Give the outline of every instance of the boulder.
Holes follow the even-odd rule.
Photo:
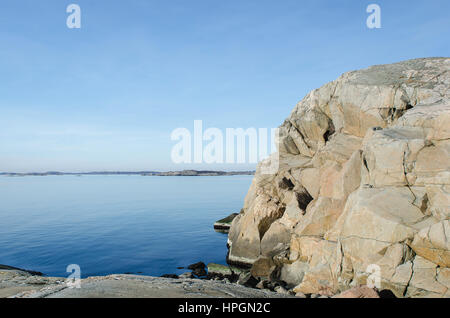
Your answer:
[[[250,271],[251,275],[256,278],[269,278],[276,268],[276,266],[272,258],[268,257],[260,256],[254,263]]]
[[[198,262],[188,266],[188,269],[191,269],[193,274],[198,277],[203,277],[207,275],[206,268],[205,270],[206,266],[203,262]]]
[[[450,224],[449,220],[445,220],[423,229],[416,234],[412,243],[410,244],[412,248],[417,254],[430,261],[442,267],[450,267],[450,241],[449,237],[450,229]]]

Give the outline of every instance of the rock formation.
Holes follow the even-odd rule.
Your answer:
[[[382,289],[390,290],[398,297],[450,297],[450,90],[450,58],[428,58],[407,61],[390,65],[381,65],[346,73],[337,79],[309,93],[295,108],[280,128],[279,151],[259,165],[240,214],[233,221],[229,235],[229,263],[252,265],[252,274],[257,277],[284,280],[296,292],[306,294],[334,295],[354,287],[364,285],[379,275]],[[278,171],[272,174],[265,174],[264,166],[278,162]]]
[[[234,219],[238,214],[239,213],[233,213],[227,217],[222,219],[215,222],[213,226],[216,231],[225,232],[223,233],[228,233],[231,226],[231,224]]]
[[[0,298],[288,298],[294,296],[272,292],[268,290],[259,290],[221,281],[205,280],[186,278],[175,279],[136,275],[128,275],[120,274],[85,278],[80,281],[80,288],[70,288],[65,278],[38,276],[20,270],[0,269]]]

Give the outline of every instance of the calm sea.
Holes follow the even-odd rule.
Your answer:
[[[177,268],[199,261],[225,264],[227,236],[213,230],[213,222],[241,209],[245,195],[250,185],[252,176],[194,177],[90,176],[1,177],[0,182],[0,264],[8,265],[42,272],[50,276],[67,276],[66,269],[69,264],[78,264],[81,268],[82,277],[118,273],[136,273],[157,276],[168,273],[181,273],[186,271]]]

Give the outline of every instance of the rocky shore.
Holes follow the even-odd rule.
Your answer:
[[[230,265],[195,263],[187,267],[190,271],[180,275],[165,275],[159,278],[133,275],[113,275],[82,279],[82,288],[69,288],[63,279],[43,276],[9,267],[0,268],[0,297],[259,297],[339,298],[418,297],[450,297],[450,58],[428,58],[407,61],[390,65],[381,65],[343,74],[340,78],[308,94],[295,108],[280,128],[279,152],[259,165],[241,211],[217,222],[214,226],[217,230],[229,230],[227,260]],[[268,174],[266,167],[275,164],[279,167],[275,173]]]
[[[80,288],[71,288],[66,282],[65,278],[49,277],[33,275],[25,271],[10,269],[0,269],[0,298],[118,298],[207,298],[211,297],[220,298],[276,298],[294,297],[290,295],[272,292],[268,290],[260,290],[250,288],[224,280],[206,280],[191,278],[168,278],[133,275],[112,275],[82,279],[80,283]]]
[[[29,272],[17,269],[0,269],[0,298],[329,298],[318,294],[306,295],[287,290],[279,283],[255,280],[250,273],[236,268],[215,264],[208,264],[208,275],[203,279],[195,278],[195,274],[185,275],[165,275],[173,277],[160,277],[120,274],[87,278],[80,280],[79,289],[69,284],[65,278],[40,276]],[[335,296],[335,298],[380,298],[384,296],[374,289],[364,286],[349,290],[344,293]],[[199,267],[193,267],[194,271]]]

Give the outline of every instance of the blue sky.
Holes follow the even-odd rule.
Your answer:
[[[85,0],[3,0],[0,9],[0,171],[21,171],[162,170],[189,168],[246,169],[254,165],[176,165],[171,162],[170,152],[175,143],[170,138],[171,131],[180,126],[193,130],[193,120],[202,119],[205,127],[231,128],[236,127],[278,127],[294,107],[309,91],[337,78],[342,72],[418,57],[449,56],[450,4],[449,0],[409,1],[365,1],[233,0],[229,1],[171,0],[163,1],[131,0],[127,1]],[[366,28],[366,6],[375,2],[381,6],[382,29]],[[81,7],[82,29],[66,28],[66,6],[75,2]]]

